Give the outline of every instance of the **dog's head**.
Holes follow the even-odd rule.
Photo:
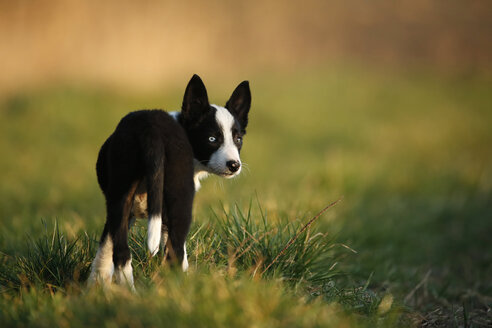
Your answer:
[[[209,104],[206,88],[198,75],[194,75],[189,82],[185,92],[181,114],[178,119],[187,132],[194,154],[195,160],[199,162],[200,169],[218,175],[229,178],[236,176],[240,173],[242,166],[239,153],[241,149],[248,122],[248,114],[251,103],[251,95],[248,81],[244,81],[238,85],[224,107]]]

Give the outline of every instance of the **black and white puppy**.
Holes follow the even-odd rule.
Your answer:
[[[192,204],[195,192],[200,186],[200,180],[211,173],[230,179],[240,173],[242,164],[239,156],[248,120],[248,114],[251,103],[251,95],[248,82],[244,81],[236,88],[224,107],[209,104],[206,88],[199,76],[193,75],[186,89],[181,112],[167,113],[161,110],[143,110],[130,113],[122,119],[114,131],[101,147],[96,166],[98,181],[106,199],[107,219],[89,279],[90,284],[97,282],[110,285],[114,272],[117,283],[126,283],[133,288],[133,278],[130,250],[128,244],[128,230],[134,218],[148,218],[148,248],[153,256],[158,252],[161,240],[166,247],[168,259],[181,264],[183,271],[187,270],[188,266],[185,242],[192,218]]]

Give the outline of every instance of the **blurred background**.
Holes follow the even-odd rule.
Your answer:
[[[256,72],[279,71],[290,72],[332,63],[355,62],[364,65],[375,65],[381,68],[422,66],[443,72],[462,72],[471,73],[490,72],[492,48],[490,37],[492,24],[490,4],[486,1],[467,2],[454,0],[448,1],[322,1],[317,0],[293,1],[286,4],[270,1],[229,2],[216,0],[178,2],[145,0],[141,1],[66,1],[62,0],[38,1],[0,1],[0,65],[1,70],[0,83],[2,91],[59,81],[83,81],[93,83],[144,88],[153,88],[164,83],[173,83],[195,71],[223,79],[237,75],[251,75]]]
[[[186,84],[195,72],[203,78],[212,103],[224,104],[237,84],[249,79],[254,100],[242,158],[248,164],[240,178],[232,181],[209,177],[195,199],[195,222],[209,221],[211,211],[236,203],[243,209],[258,201],[272,218],[307,219],[334,199],[345,199],[319,222],[320,227],[359,252],[339,266],[347,272],[347,285],[365,285],[377,292],[390,292],[426,319],[450,322],[464,313],[470,318],[490,318],[492,262],[491,246],[492,198],[492,4],[488,1],[330,1],[312,0],[280,2],[251,0],[247,2],[205,1],[119,1],[0,0],[0,248],[6,252],[17,252],[27,233],[36,234],[43,230],[42,220],[52,224],[56,219],[67,234],[84,232],[100,234],[105,216],[104,201],[96,181],[94,168],[98,149],[125,113],[142,108],[179,109]],[[414,290],[425,277],[426,284]]]

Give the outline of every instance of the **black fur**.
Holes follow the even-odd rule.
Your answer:
[[[251,104],[251,95],[248,81],[242,81],[234,91],[231,97],[227,102],[225,106],[236,118],[241,128],[241,133],[245,134],[245,130],[248,123],[248,115]]]
[[[207,92],[201,79],[195,74],[186,88],[181,113],[174,117],[161,110],[143,110],[130,113],[121,120],[112,135],[105,141],[100,150],[96,166],[98,182],[106,199],[107,219],[101,238],[102,244],[109,235],[113,242],[113,263],[116,268],[124,266],[131,257],[127,239],[130,219],[133,219],[132,207],[136,196],[147,193],[147,214],[149,218],[155,215],[162,216],[163,229],[168,228],[169,238],[177,263],[181,263],[184,255],[183,247],[192,219],[192,204],[195,192],[194,179],[195,167],[194,159],[206,166],[211,156],[220,147],[223,137],[215,117],[216,109],[209,104]],[[234,91],[226,106],[235,119],[232,133],[236,147],[240,150],[242,145],[242,137],[246,132],[251,96],[248,82],[244,81]],[[214,144],[209,141],[211,135],[217,139]]]

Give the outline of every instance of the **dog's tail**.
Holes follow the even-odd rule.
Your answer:
[[[147,183],[147,196],[148,222],[148,227],[147,242],[149,250],[152,256],[156,255],[159,250],[159,248],[162,231],[163,192],[164,182],[163,158],[159,158],[155,153],[153,157],[150,161],[147,161],[147,171],[148,173],[146,177]]]

